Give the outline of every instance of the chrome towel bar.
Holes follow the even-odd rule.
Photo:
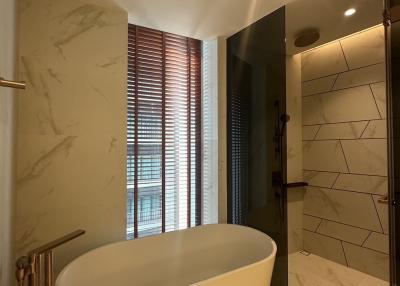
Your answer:
[[[23,81],[15,81],[7,80],[1,77],[0,78],[0,86],[2,87],[6,87],[18,89],[25,89],[26,87],[26,83]]]

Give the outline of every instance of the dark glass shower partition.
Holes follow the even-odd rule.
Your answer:
[[[284,186],[286,178],[286,155],[285,116],[286,106],[285,97],[286,93],[285,54],[285,8],[282,8],[265,17],[229,38],[227,42],[228,81],[227,86],[228,98],[228,218],[230,223],[245,225],[259,230],[267,234],[274,239],[278,247],[278,252],[272,282],[272,286],[282,286],[287,285],[287,231],[286,194]]]

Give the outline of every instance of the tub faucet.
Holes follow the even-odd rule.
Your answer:
[[[53,286],[53,250],[59,246],[64,244],[86,233],[84,230],[77,230],[60,238],[55,240],[29,252],[28,255],[18,258],[16,262],[16,269],[15,273],[18,286],[24,286],[26,281],[28,281],[28,286]]]

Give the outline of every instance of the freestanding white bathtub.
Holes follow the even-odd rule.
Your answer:
[[[79,257],[64,268],[57,279],[56,286],[188,286],[269,286],[271,279],[277,248],[275,242],[268,236],[256,230],[242,226],[221,224],[194,227],[186,230],[171,232],[146,238],[115,243],[95,249]]]

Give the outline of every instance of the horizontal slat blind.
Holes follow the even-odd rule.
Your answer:
[[[201,41],[133,25],[129,25],[128,76],[128,156],[127,160],[128,172],[128,217],[127,234],[128,238],[141,237],[201,224],[201,159]]]

